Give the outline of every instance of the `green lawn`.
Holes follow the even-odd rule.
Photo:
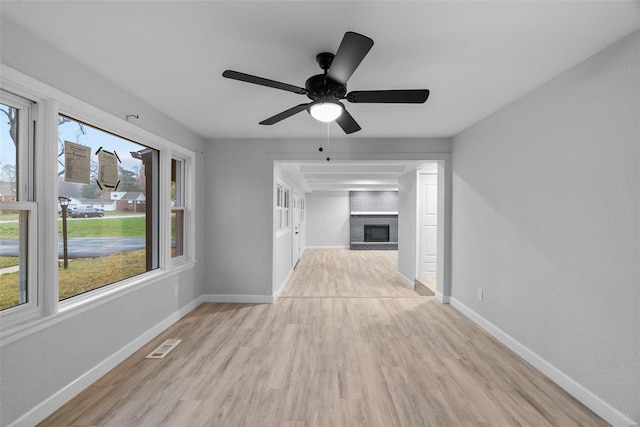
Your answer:
[[[69,269],[59,268],[59,296],[60,300],[122,280],[145,272],[145,249],[141,250],[125,252],[97,258],[69,259]],[[18,305],[18,273],[0,274],[0,310]]]
[[[137,275],[145,271],[145,249],[95,258],[69,259],[69,269],[59,269],[59,294],[61,300],[112,283]],[[145,237],[145,217],[124,215],[124,218],[113,218],[106,216],[102,218],[80,219],[67,219],[68,238],[87,237]],[[0,310],[14,306],[18,303],[18,273],[0,274]],[[0,223],[0,238],[17,239],[19,231],[19,222]],[[0,269],[18,264],[17,257],[2,256],[0,260]],[[58,220],[58,236],[62,237],[63,222]]]
[[[145,237],[145,217],[137,217],[111,218],[107,216],[102,218],[78,219],[67,218],[68,238],[79,237]],[[19,223],[14,222],[10,223],[0,223],[0,238],[18,238],[18,231]],[[62,237],[62,221],[58,222],[59,237]]]
[[[0,256],[0,268],[4,268],[18,265],[18,257],[12,256]]]

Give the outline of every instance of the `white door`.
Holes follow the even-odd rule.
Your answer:
[[[436,278],[437,262],[437,173],[430,173],[428,174],[420,174],[420,240],[420,249],[419,278]]]
[[[300,249],[301,217],[300,219],[301,197],[295,192],[293,192],[292,217],[292,265],[295,267],[300,258]]]

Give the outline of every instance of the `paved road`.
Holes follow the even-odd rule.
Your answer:
[[[120,252],[136,250],[145,248],[145,238],[141,237],[137,238],[115,238],[105,237],[101,238],[68,238],[68,259],[79,258],[98,257]],[[18,256],[18,239],[0,239],[0,256]],[[62,239],[58,240],[58,251],[61,258],[63,254],[63,244]]]
[[[99,217],[79,218],[74,218],[68,217],[68,221],[84,220],[97,219],[102,219],[106,220],[111,219],[132,218],[139,217],[144,217],[146,214],[131,214],[127,215],[119,215]],[[0,224],[7,223],[17,223],[19,220],[0,220]],[[58,217],[58,221],[62,221],[62,217]]]

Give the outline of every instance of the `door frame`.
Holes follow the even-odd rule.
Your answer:
[[[425,257],[425,245],[426,237],[424,220],[425,212],[423,211],[426,207],[425,201],[424,184],[424,177],[430,175],[436,175],[436,190],[438,185],[438,167],[437,162],[434,162],[435,170],[433,171],[428,171],[424,169],[418,169],[417,186],[417,204],[418,208],[416,225],[418,230],[417,235],[417,244],[416,251],[417,255],[416,270],[416,278],[420,278],[423,271],[422,264]],[[439,220],[441,215],[438,194],[436,194],[436,203],[437,207],[436,216],[436,225],[437,229],[436,244],[436,262],[437,260],[438,242],[440,241]],[[436,266],[436,282],[437,280],[437,264]]]
[[[301,248],[302,228],[302,223],[300,215],[301,210],[301,206],[300,204],[303,198],[296,190],[292,189],[291,225],[291,264],[294,270],[302,254]],[[297,242],[297,255],[296,252],[296,240]]]
[[[422,160],[426,163],[434,161],[438,163],[438,253],[443,255],[437,257],[437,282],[436,299],[442,303],[449,304],[451,296],[452,218],[452,158],[451,153],[389,153],[353,152],[336,152],[330,157],[334,161],[367,161],[402,160],[411,161]],[[276,179],[275,168],[276,164],[281,162],[288,163],[299,163],[318,162],[318,157],[313,152],[305,153],[296,153],[270,152],[266,154],[266,159],[272,172],[272,181],[269,185],[269,197],[272,197],[272,188]],[[277,299],[277,287],[275,275],[275,249],[276,243],[274,235],[271,247],[271,253],[266,255],[271,258],[273,300]],[[273,209],[270,218],[265,220],[271,228],[273,223]]]

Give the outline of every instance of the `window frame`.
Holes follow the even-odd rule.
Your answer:
[[[27,308],[24,304],[0,311],[0,337],[2,345],[18,340],[63,319],[93,308],[135,291],[139,291],[171,275],[193,267],[196,263],[193,238],[193,213],[187,216],[185,256],[181,263],[171,262],[167,248],[170,244],[170,209],[161,208],[170,205],[170,179],[170,158],[177,156],[185,160],[187,211],[191,209],[195,170],[194,166],[195,152],[128,122],[124,117],[120,118],[0,63],[0,89],[33,102],[31,112],[34,125],[28,127],[34,133],[34,143],[26,158],[33,162],[33,173],[31,185],[32,199],[26,207],[30,212],[29,221],[29,242],[33,238],[36,243],[29,245],[29,250],[36,250],[35,254],[30,253],[29,266],[35,269],[29,278],[37,278],[36,287],[30,294],[38,296]],[[59,114],[64,115],[157,150],[159,155],[158,192],[158,268],[154,270],[58,302],[58,239],[57,232],[58,210],[58,184],[57,175],[57,118]]]
[[[189,191],[192,187],[188,182],[190,177],[189,170],[191,167],[191,160],[173,153],[169,159],[170,163],[169,176],[171,183],[172,167],[171,163],[175,161],[180,164],[180,193],[176,187],[176,205],[171,205],[172,200],[169,201],[169,223],[171,228],[171,216],[174,211],[181,211],[183,224],[182,229],[182,254],[177,256],[173,257],[171,253],[171,242],[172,236],[169,227],[169,235],[168,242],[169,244],[168,253],[170,261],[173,265],[179,265],[189,260],[189,256],[191,252],[190,246],[191,238],[193,234],[190,230],[192,224],[191,217],[191,199]],[[176,185],[178,188],[178,178],[176,175]]]
[[[0,88],[0,99],[3,104],[19,110],[18,119],[18,143],[16,147],[16,200],[9,202],[0,201],[0,209],[27,212],[26,264],[27,284],[27,302],[0,311],[0,323],[10,322],[14,319],[19,321],[39,314],[39,302],[43,300],[38,283],[38,207],[34,200],[34,164],[33,157],[35,140],[34,135],[35,118],[37,114],[37,104],[33,101],[26,97]]]
[[[60,311],[94,299],[102,295],[101,290],[107,295],[120,286],[133,286],[137,283],[137,279],[162,268],[162,237],[161,230],[163,226],[162,222],[160,189],[162,185],[160,169],[161,155],[162,150],[151,145],[146,142],[142,142],[118,131],[84,119],[84,117],[78,117],[78,113],[66,114],[67,106],[58,107],[58,116],[61,115],[69,119],[93,128],[98,131],[103,132],[155,151],[158,159],[153,162],[153,167],[156,171],[151,197],[147,196],[147,200],[157,199],[152,206],[152,211],[145,220],[151,221],[155,232],[152,236],[151,242],[146,241],[146,250],[151,252],[153,265],[151,269],[139,274],[111,283],[105,284],[93,289],[60,300],[58,291],[58,306]],[[56,179],[55,194],[59,194],[58,178]],[[59,285],[59,278],[57,274],[56,279]],[[56,178],[57,176],[57,165],[56,167]]]
[[[276,183],[276,188],[274,192],[275,203],[274,204],[274,231],[276,232],[276,236],[279,237],[290,232],[291,228],[290,210],[291,198],[291,188],[277,178]]]

